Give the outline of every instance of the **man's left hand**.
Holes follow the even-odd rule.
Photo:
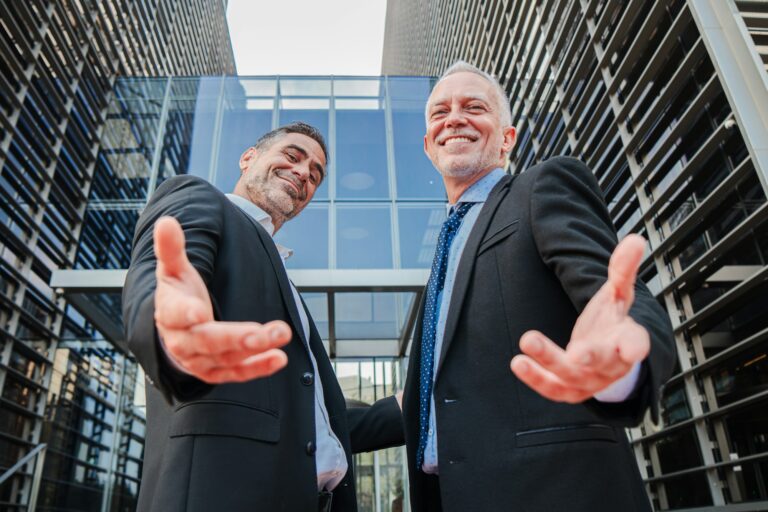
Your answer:
[[[629,235],[621,241],[612,254],[608,268],[608,279],[587,305],[577,320],[566,348],[562,348],[538,331],[528,331],[521,337],[520,346],[522,353],[512,358],[511,369],[518,378],[544,397],[558,402],[577,403],[587,400],[627,374],[634,365],[643,361],[650,351],[650,338],[648,332],[627,314],[634,300],[634,286],[645,247],[645,241],[640,235]]]

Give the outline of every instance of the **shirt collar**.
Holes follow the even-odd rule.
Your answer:
[[[446,205],[449,209],[463,202],[480,203],[484,203],[487,199],[491,191],[494,187],[505,175],[505,171],[501,168],[496,168],[469,187],[460,197],[455,205]]]
[[[227,198],[247,214],[258,223],[273,237],[275,229],[271,218],[266,212],[250,201],[240,196],[233,194],[226,194]],[[283,261],[292,256],[294,251],[278,243],[274,243]]]

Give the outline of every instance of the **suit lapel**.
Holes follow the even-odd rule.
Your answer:
[[[455,332],[463,303],[474,268],[478,249],[485,235],[497,209],[509,190],[513,177],[505,175],[491,191],[470,233],[458,264],[446,321],[442,346],[435,372],[435,379],[437,379]]]
[[[267,231],[257,222],[252,217],[235,206],[254,225],[263,245],[266,249],[274,271],[278,280],[280,290],[284,304],[288,313],[295,332],[299,335],[301,341],[306,350],[309,350],[309,345],[307,340],[303,331],[301,320],[293,295],[290,283],[281,257],[278,252],[274,241]]]

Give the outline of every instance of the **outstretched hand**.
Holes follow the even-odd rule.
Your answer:
[[[188,373],[208,383],[240,382],[271,375],[287,364],[287,355],[279,348],[291,340],[291,329],[284,321],[275,321],[264,324],[253,322],[234,322],[214,321],[213,310],[208,291],[200,275],[187,258],[184,234],[180,224],[173,217],[161,217],[154,226],[154,250],[157,257],[155,303],[155,322],[167,354],[174,362]]]
[[[629,235],[621,241],[612,254],[608,268],[608,279],[587,305],[577,320],[566,348],[562,348],[538,331],[528,331],[521,337],[520,344],[522,353],[511,360],[511,369],[518,378],[544,397],[559,402],[578,403],[589,399],[627,374],[635,363],[643,362],[650,350],[650,338],[648,332],[627,314],[634,300],[634,287],[646,242],[640,235]]]

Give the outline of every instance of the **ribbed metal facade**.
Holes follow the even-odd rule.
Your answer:
[[[0,289],[0,475],[22,460],[19,470],[0,484],[0,510],[31,510],[36,501],[37,510],[133,510],[138,486],[144,437],[143,379],[135,363],[111,344],[48,286],[52,270],[74,266],[99,152],[112,89],[117,76],[151,76],[236,73],[225,17],[226,1],[118,0],[10,0],[0,2]],[[28,461],[23,458],[44,443],[46,447]]]
[[[522,172],[532,164],[554,155],[573,155],[587,162],[598,178],[619,234],[637,232],[649,239],[651,248],[640,274],[672,317],[679,359],[675,374],[664,389],[661,424],[646,423],[630,432],[637,459],[656,510],[768,510],[768,204],[768,78],[767,74],[768,2],[721,0],[546,0],[428,1],[389,0],[383,60],[383,74],[438,75],[456,59],[466,60],[497,76],[508,93],[519,138],[511,160],[512,172]]]

